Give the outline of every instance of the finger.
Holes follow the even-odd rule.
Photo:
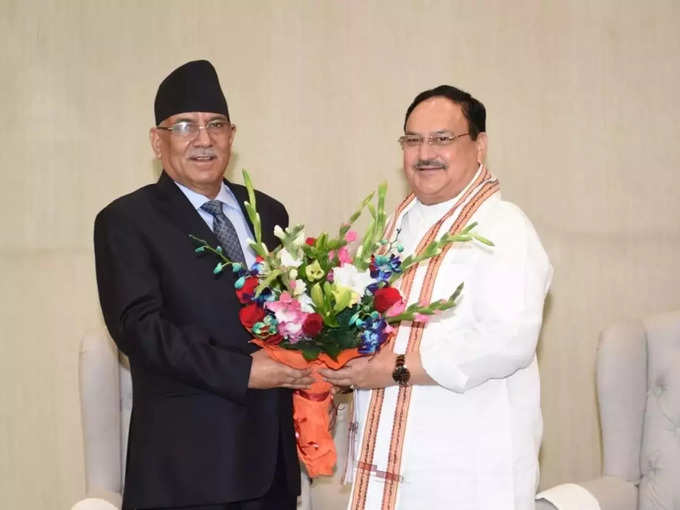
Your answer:
[[[298,390],[309,390],[311,386],[302,384],[288,383],[290,384],[284,384],[280,387],[291,389]]]
[[[335,377],[331,378],[327,378],[326,381],[336,386],[343,387],[350,386],[352,383],[352,379],[347,377]]]
[[[311,373],[307,370],[297,369],[283,365],[281,369],[284,374],[289,377],[304,377],[311,376]]]
[[[284,384],[305,387],[311,386],[314,382],[313,378],[305,377],[296,377],[294,378],[289,378],[284,381]]]
[[[306,381],[310,383],[314,382],[315,378],[311,375],[303,372],[295,372],[288,374],[288,376],[290,381]]]
[[[329,369],[319,369],[318,372],[321,376],[325,378],[333,375],[336,372]]]
[[[326,377],[331,377],[335,376],[342,377],[346,377],[352,372],[351,367],[344,367],[337,370],[325,369],[319,369],[319,373]]]

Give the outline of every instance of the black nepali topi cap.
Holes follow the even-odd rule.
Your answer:
[[[156,96],[154,105],[156,124],[159,125],[162,121],[175,114],[187,112],[210,112],[222,114],[229,118],[227,103],[224,95],[221,89],[216,71],[210,62],[206,60],[197,60],[186,63],[173,71],[160,83]]]

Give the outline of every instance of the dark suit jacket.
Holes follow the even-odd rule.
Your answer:
[[[118,199],[102,210],[96,218],[94,235],[98,288],[106,325],[118,346],[129,358],[133,382],[133,407],[129,438],[123,508],[139,508],[212,504],[256,498],[264,494],[272,484],[278,451],[282,452],[285,475],[291,493],[299,493],[299,468],[294,441],[290,390],[247,390],[253,346],[237,315],[240,308],[233,287],[234,279],[229,268],[217,279],[211,272],[217,261],[211,256],[196,257],[188,233],[218,245],[214,235],[173,181],[164,172],[157,182]],[[262,220],[263,240],[272,248],[277,244],[272,232],[275,224],[287,226],[289,216],[281,203],[257,191],[257,206]],[[228,183],[240,204],[248,198],[244,186]]]

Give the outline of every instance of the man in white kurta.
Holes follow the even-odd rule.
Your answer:
[[[445,85],[418,95],[407,112],[403,142],[405,172],[415,196],[396,211],[394,233],[405,247],[404,255],[414,252],[424,235],[448,213],[450,217],[441,222],[438,237],[449,229],[467,204],[479,198],[464,223],[478,222],[477,232],[495,243],[492,248],[469,242],[450,248],[436,274],[431,300],[447,298],[462,281],[465,286],[457,307],[428,321],[416,351],[408,352],[411,323],[400,325],[395,342],[370,359],[362,358],[327,376],[332,383],[356,386],[355,408],[357,431],[350,449],[350,478],[355,481],[349,507],[358,510],[388,509],[531,510],[538,479],[538,454],[542,430],[539,378],[535,352],[542,319],[543,304],[553,270],[532,224],[518,207],[501,199],[496,179],[481,165],[486,152],[485,114],[483,106],[468,94]],[[406,353],[405,365],[411,374],[406,384],[391,379],[398,353]],[[416,272],[412,289],[422,288],[427,266],[422,263]],[[402,435],[397,434],[397,417],[406,408]],[[405,385],[411,386],[406,405],[398,398]],[[417,301],[419,292],[410,292],[409,303]],[[386,496],[389,483],[394,486],[392,497]],[[489,193],[477,192],[485,186]]]

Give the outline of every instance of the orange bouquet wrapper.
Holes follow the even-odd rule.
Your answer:
[[[319,368],[327,367],[333,369],[339,369],[352,359],[362,356],[356,348],[342,351],[335,360],[323,352],[315,360],[309,361],[305,359],[301,351],[287,349],[274,345],[270,345],[256,338],[251,341],[262,348],[270,358],[293,368],[300,369],[311,367],[315,381],[308,390],[295,390],[293,394],[294,422],[298,455],[305,466],[309,477],[328,476],[332,475],[337,458],[335,446],[330,430],[330,410],[332,402],[331,384],[321,378],[318,372]]]

